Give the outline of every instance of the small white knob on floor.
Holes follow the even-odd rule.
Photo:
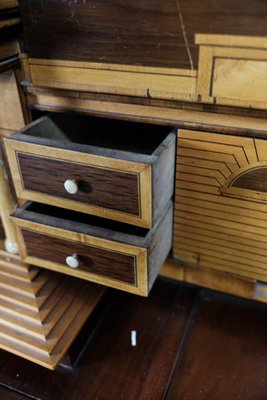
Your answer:
[[[78,191],[78,186],[75,180],[71,180],[69,179],[64,182],[64,187],[67,192],[71,194],[76,194]]]
[[[69,267],[74,268],[74,269],[79,267],[79,263],[78,256],[77,254],[73,254],[72,256],[68,256],[66,259],[66,263]]]

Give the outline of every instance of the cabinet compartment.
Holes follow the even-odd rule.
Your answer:
[[[261,139],[221,134],[184,130],[180,129],[178,133],[177,162],[175,201],[173,254],[176,259],[181,259],[199,267],[209,268],[247,278],[267,282],[267,253],[266,249],[267,237],[267,191],[265,182],[267,175],[267,141]]]
[[[173,189],[175,150],[175,133],[169,133],[170,128],[133,123],[129,124],[123,122],[90,118],[76,115],[69,116],[59,115],[52,119],[44,117],[34,122],[5,140],[5,145],[15,187],[18,198],[22,200],[29,200],[54,205],[135,225],[151,228],[166,206],[172,195]]]

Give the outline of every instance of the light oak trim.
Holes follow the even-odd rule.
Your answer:
[[[254,99],[253,97],[253,93],[247,98],[243,96],[236,94],[234,98],[229,92],[229,96],[225,97],[221,96],[216,88],[216,61],[218,64],[218,59],[227,59],[227,63],[231,58],[235,62],[239,63],[243,60],[245,62],[251,62],[255,61],[262,62],[267,61],[267,53],[266,49],[259,49],[251,48],[251,49],[239,47],[201,46],[199,52],[198,78],[197,79],[197,95],[198,101],[206,103],[215,103],[225,105],[248,107],[253,107],[263,109],[267,109],[267,95],[264,99],[264,88],[263,91],[262,98],[259,98],[257,89]],[[232,93],[234,93],[235,89],[234,80],[231,85]],[[222,79],[223,75],[220,75],[220,79]],[[244,81],[244,85],[248,82]],[[265,81],[263,81],[263,85],[265,85]]]
[[[267,120],[263,118],[255,118],[206,112],[194,111],[163,107],[131,104],[115,102],[92,100],[78,97],[79,93],[77,91],[78,95],[74,97],[66,97],[47,93],[41,94],[36,94],[28,96],[29,105],[38,109],[53,109],[54,111],[71,110],[83,111],[89,114],[106,115],[112,115],[117,118],[128,118],[140,120],[140,118],[151,123],[162,123],[170,125],[186,125],[191,129],[195,128],[196,124],[207,130],[211,129],[216,131],[221,130],[226,133],[231,132],[237,133],[241,131],[246,133],[251,129],[251,135],[267,136],[267,130],[266,128]],[[30,87],[28,90],[31,91]]]
[[[29,58],[29,66],[33,84],[37,86],[42,86],[56,88],[107,93],[114,93],[122,95],[128,95],[167,99],[175,99],[191,101],[195,96],[196,71],[186,70],[157,68],[110,64],[57,60],[35,59]]]
[[[20,56],[21,65],[22,75],[22,80],[31,80],[31,77],[29,63],[28,55],[25,53],[21,53]]]
[[[147,249],[140,247],[126,244],[88,235],[40,224],[14,217],[10,217],[18,228],[19,245],[24,262],[70,275],[104,285],[144,296],[148,296],[148,277],[147,273],[148,261]],[[65,265],[53,262],[52,260],[48,261],[27,255],[27,249],[20,230],[22,228],[50,236],[60,238],[66,241],[76,242],[102,249],[110,250],[119,253],[133,256],[135,260],[136,272],[136,286],[122,282],[109,278],[104,277],[88,272],[80,270],[74,270]]]
[[[14,130],[10,129],[2,128],[0,128],[0,137],[7,137],[11,135],[13,132],[14,134]]]
[[[11,8],[15,8],[19,6],[18,1],[19,0],[1,0],[0,6],[0,10],[3,10]]]
[[[22,109],[21,104],[18,88],[14,71],[10,70],[12,71],[7,71],[0,74],[0,85],[1,89],[0,102],[0,128],[2,129],[17,130],[22,128],[25,126],[25,122]]]
[[[47,203],[48,204],[55,205],[55,199],[57,199],[57,206],[70,209],[74,209],[81,212],[122,221],[127,223],[150,228],[152,225],[152,176],[151,165],[143,163],[124,160],[67,150],[12,140],[5,140],[5,146],[15,188],[18,198],[24,200],[28,200]],[[23,178],[21,174],[17,153],[31,154],[37,156],[54,159],[111,170],[130,173],[138,176],[139,184],[139,198],[140,216],[136,216],[129,214],[99,207],[92,205],[66,199],[36,192],[32,192],[25,189],[23,183]]]
[[[201,268],[188,264],[184,264],[174,260],[169,259],[164,264],[159,275],[172,279],[185,282],[230,294],[240,296],[244,298],[251,299],[254,297],[255,279],[241,278],[231,274],[206,268]],[[257,298],[257,300],[261,300]]]
[[[197,76],[197,71],[189,69],[166,68],[143,66],[128,65],[122,64],[102,63],[98,63],[81,61],[56,60],[33,58],[29,58],[30,65],[31,64],[39,65],[58,66],[75,67],[79,68],[94,69],[107,70],[124,72],[123,71],[142,73],[146,73],[151,74],[156,73],[164,75],[170,75],[189,76],[193,77]]]
[[[16,234],[13,226],[10,220],[9,216],[14,210],[14,202],[11,193],[10,188],[8,183],[3,161],[0,156],[0,213],[1,219],[5,234],[6,243],[12,244],[16,247]]]
[[[232,35],[210,34],[195,34],[195,44],[200,45],[222,46],[229,47],[239,47],[250,48],[267,49],[267,37],[245,36]]]
[[[217,103],[223,103],[227,101],[226,99],[233,101],[237,100],[241,102],[246,102],[251,101],[261,103],[266,103],[267,101],[267,52],[266,53],[266,60],[235,59],[231,59],[223,57],[219,57],[214,60],[213,77],[212,90],[211,94],[216,99]]]
[[[12,19],[0,20],[0,29],[5,28],[12,26],[13,26],[20,23],[20,19],[18,18],[10,18]]]

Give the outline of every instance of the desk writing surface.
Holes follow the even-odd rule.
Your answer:
[[[194,42],[194,34],[208,34],[258,36],[267,36],[267,4],[265,0],[254,0],[249,2],[225,0],[165,0],[127,1],[122,0],[114,1],[102,0],[88,1],[80,0],[76,1],[30,0],[21,0],[22,21],[24,25],[26,49],[30,57],[48,59],[64,59],[72,61],[81,61],[135,65],[170,68],[188,69],[197,67],[198,59],[197,47]]]

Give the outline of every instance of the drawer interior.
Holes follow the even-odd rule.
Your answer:
[[[168,126],[155,125],[124,121],[92,117],[71,113],[55,113],[45,117],[28,126],[22,133],[30,136],[65,142],[95,146],[110,149],[151,155],[166,137],[171,130]]]
[[[62,224],[73,226],[82,233],[87,233],[89,227],[100,229],[122,233],[141,238],[145,238],[150,230],[143,228],[115,221],[102,218],[81,213],[76,211],[70,210],[67,213],[65,209],[39,203],[32,203],[28,202],[20,211],[19,209],[15,211],[14,216],[28,219],[35,222],[39,222],[45,225],[50,225],[52,220],[61,221]]]

